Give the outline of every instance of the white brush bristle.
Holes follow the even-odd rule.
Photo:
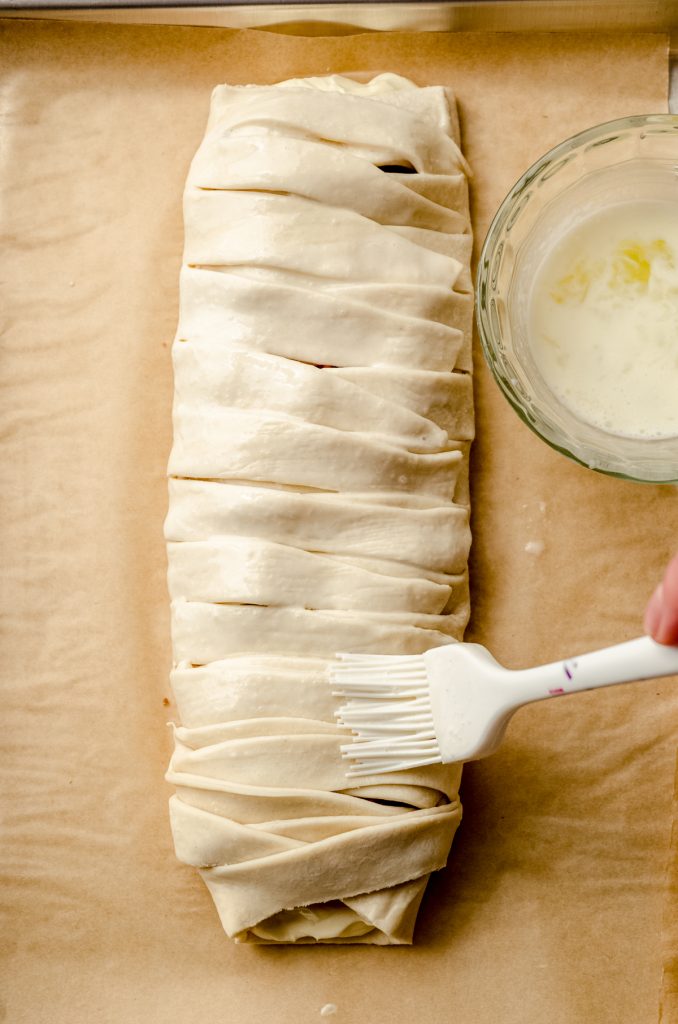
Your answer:
[[[333,695],[347,700],[335,714],[339,723],[355,732],[353,742],[341,746],[342,757],[351,763],[346,774],[349,778],[397,771],[439,763],[441,759],[433,722],[426,665],[422,656],[395,656],[339,654],[329,673]]]

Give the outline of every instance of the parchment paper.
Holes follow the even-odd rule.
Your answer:
[[[182,233],[180,199],[188,163],[203,133],[211,87],[217,83],[272,82],[287,76],[361,70],[395,70],[424,83],[451,84],[459,96],[466,155],[474,168],[473,213],[478,245],[501,197],[529,163],[562,138],[597,121],[666,108],[668,47],[661,36],[369,35],[328,39],[203,30],[14,23],[2,26],[2,449],[3,779],[4,1019],[15,1024],[173,1024],[303,1024],[319,1020],[323,1004],[337,1004],[336,1024],[655,1024],[666,959],[664,1022],[678,1020],[671,963],[668,868],[677,717],[674,683],[652,682],[555,701],[520,713],[502,752],[465,770],[465,817],[447,868],[430,886],[413,949],[236,947],[226,940],[198,874],[174,862],[167,817],[169,623],[162,524],[166,506],[164,471],[170,443],[170,343],[175,324]],[[478,438],[473,453],[472,639],[484,642],[509,666],[529,665],[640,634],[643,606],[678,539],[678,501],[674,489],[630,484],[594,475],[550,450],[521,425],[477,359]],[[545,543],[539,557],[524,550],[530,540]]]

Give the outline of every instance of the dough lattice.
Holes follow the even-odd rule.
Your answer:
[[[414,654],[461,638],[468,616],[468,448],[472,437],[470,231],[465,162],[459,150],[455,102],[445,88],[419,88],[394,75],[381,75],[365,85],[340,77],[294,81],[270,87],[218,87],[213,95],[207,132],[192,164],[185,193],[185,244],[179,324],[173,348],[175,375],[174,442],[170,460],[170,506],[166,523],[175,665],[171,680],[181,720],[167,778],[177,787],[169,807],[178,858],[200,869],[227,933],[239,941],[407,943],[430,871],[443,867],[460,815],[458,766],[431,768],[346,782],[326,674],[327,661],[339,649]]]

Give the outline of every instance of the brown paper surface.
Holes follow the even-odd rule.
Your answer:
[[[589,124],[618,116],[666,109],[668,48],[661,36],[369,35],[323,40],[201,29],[104,27],[15,22],[1,27],[2,348],[1,353],[3,705],[3,1014],[13,1024],[169,1024],[178,1020],[217,1024],[302,1024],[319,1020],[323,1004],[337,1004],[336,1024],[654,1024],[658,1018],[664,961],[664,1023],[678,1020],[673,923],[668,878],[676,731],[675,682],[650,682],[554,701],[520,713],[500,754],[466,768],[463,790],[465,817],[446,869],[431,882],[412,949],[237,947],[225,939],[202,881],[173,857],[167,811],[169,626],[162,531],[172,389],[169,348],[175,324],[182,236],[181,194],[188,163],[203,133],[211,87],[217,83],[272,82],[288,76],[360,70],[401,72],[421,83],[450,84],[459,97],[465,151],[475,171],[473,213],[478,245],[496,206],[516,177],[549,146]],[[470,633],[510,666],[527,666],[640,634],[643,606],[678,539],[678,499],[674,489],[617,482],[575,466],[536,439],[511,411],[477,356],[477,439],[473,453],[474,542],[471,565],[474,611]],[[540,557],[524,551],[529,540],[545,543]]]

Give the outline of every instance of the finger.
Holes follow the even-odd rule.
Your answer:
[[[655,589],[645,611],[644,620],[644,629],[647,634],[656,639],[656,632],[660,624],[662,616],[662,584],[659,584]]]
[[[650,601],[646,614],[646,629],[655,640],[664,644],[678,644],[678,555],[675,555],[668,566],[662,584],[657,588]]]
[[[664,603],[674,609],[678,609],[678,554],[676,554],[670,562],[666,570],[663,582],[664,598]]]

